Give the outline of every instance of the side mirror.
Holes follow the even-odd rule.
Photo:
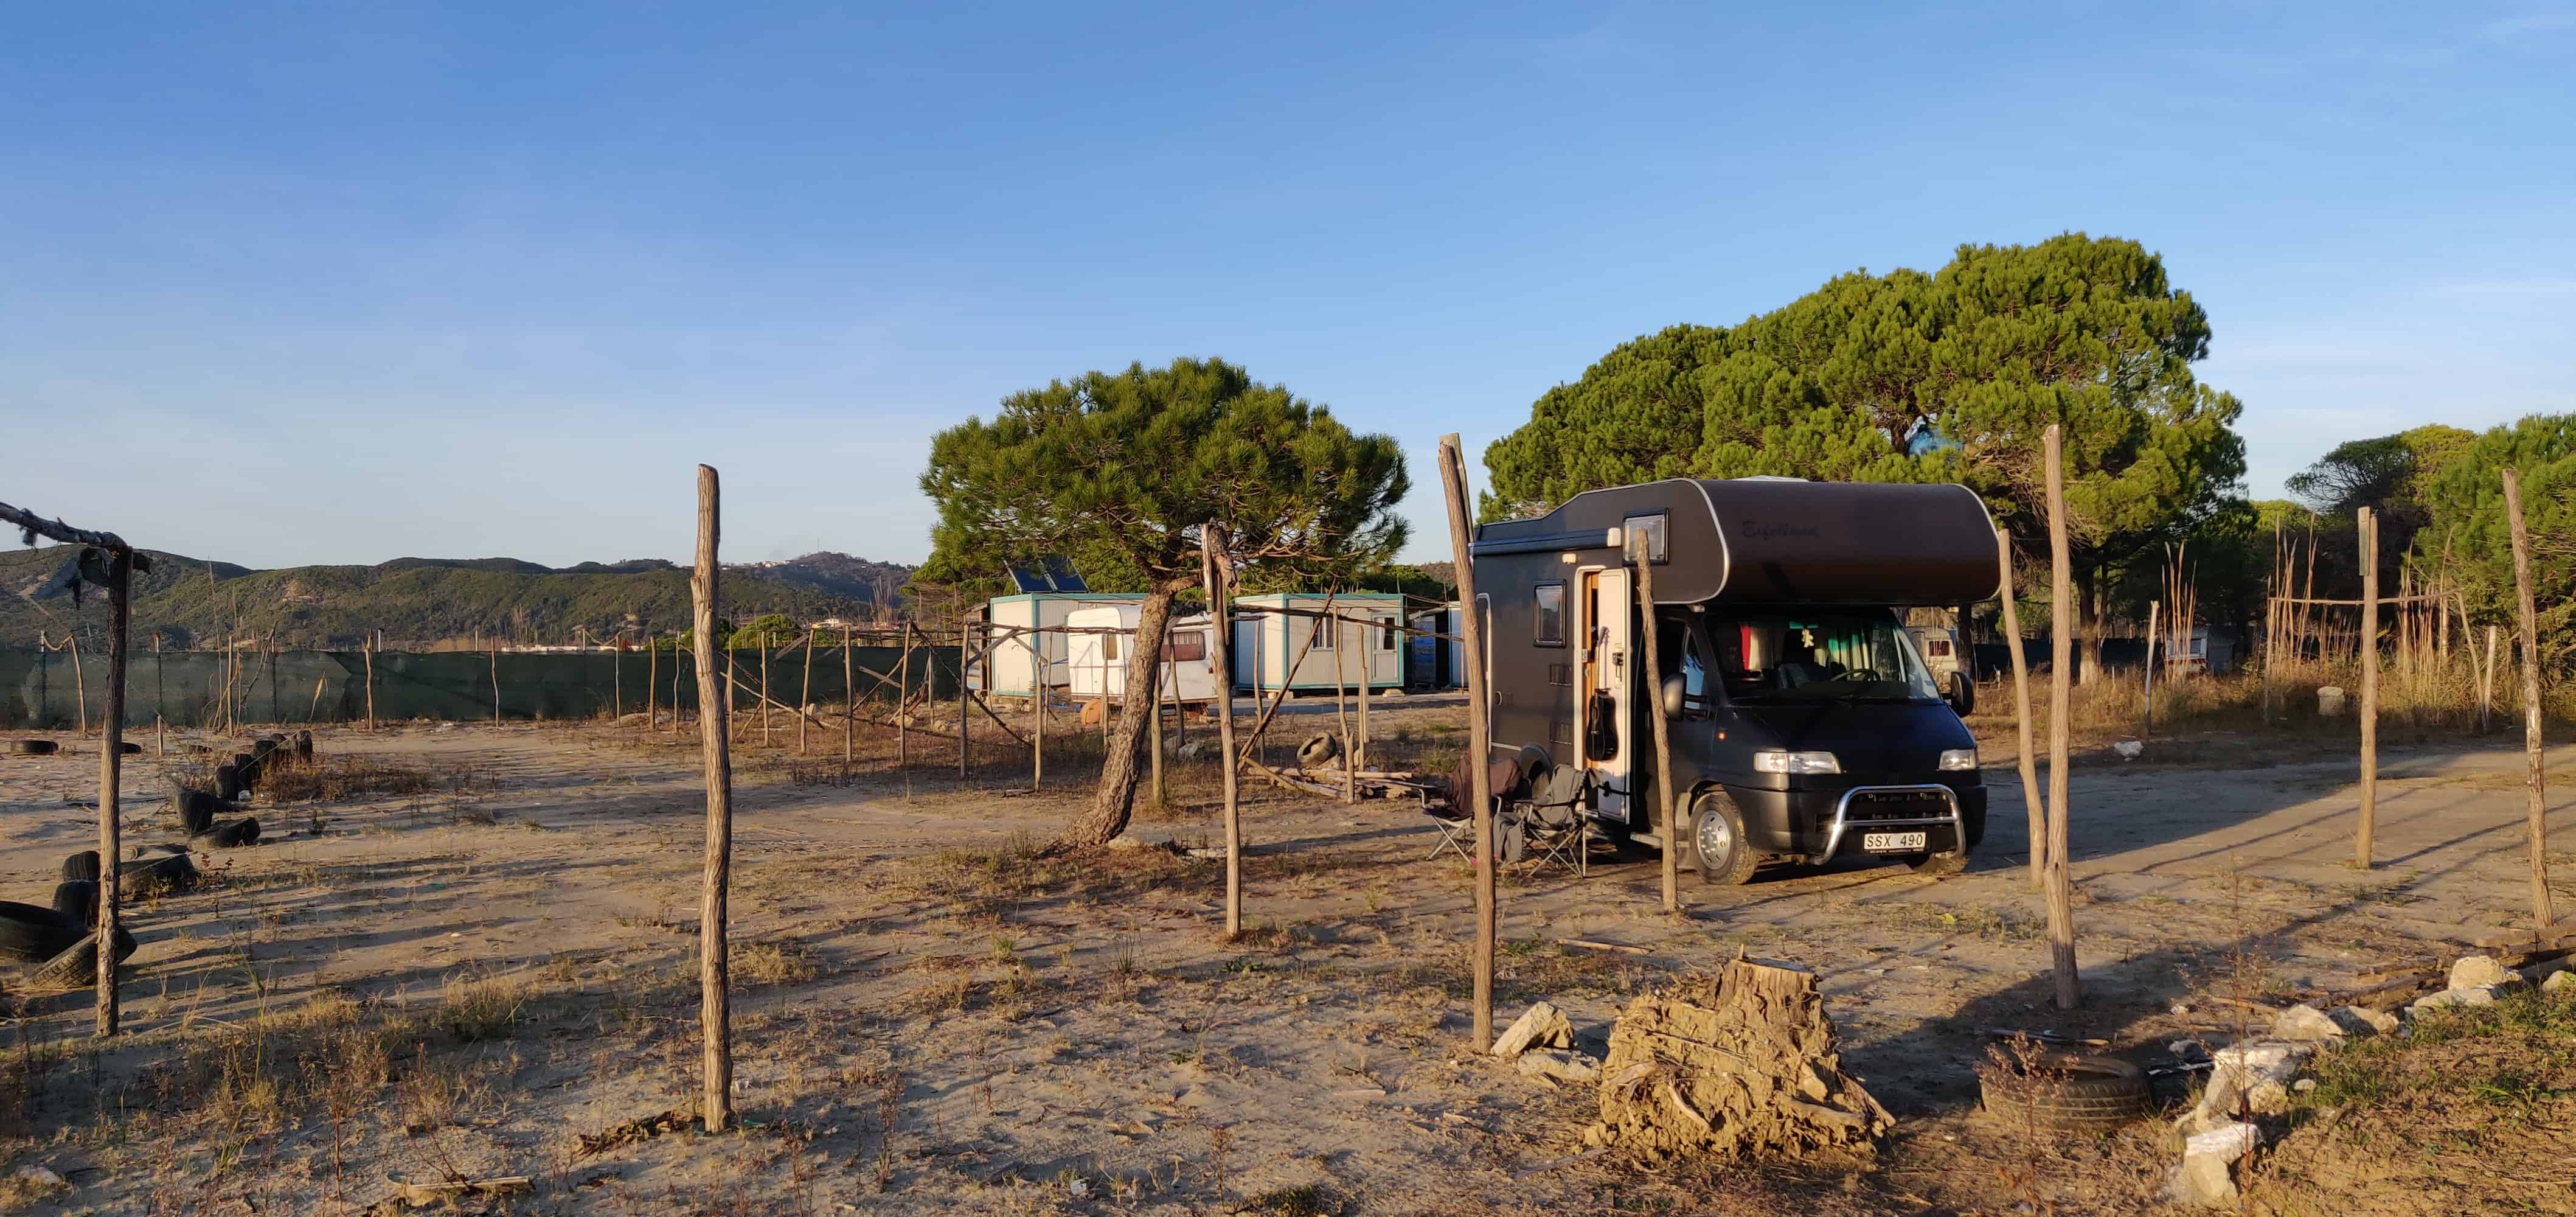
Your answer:
[[[1669,719],[1679,720],[1684,715],[1686,696],[1686,686],[1684,676],[1677,673],[1665,678],[1661,684],[1659,700],[1663,715]]]
[[[1953,672],[1950,676],[1950,687],[1945,695],[1945,699],[1959,717],[1964,718],[1973,714],[1975,706],[1975,683],[1963,672]]]

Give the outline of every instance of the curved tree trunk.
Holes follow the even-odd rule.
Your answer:
[[[1167,580],[1151,585],[1144,599],[1126,663],[1125,685],[1120,704],[1125,708],[1111,734],[1093,807],[1060,835],[1053,848],[1070,849],[1103,845],[1120,834],[1129,823],[1140,775],[1141,752],[1147,737],[1146,726],[1159,697],[1158,679],[1165,665],[1160,662],[1176,592],[1185,584]]]

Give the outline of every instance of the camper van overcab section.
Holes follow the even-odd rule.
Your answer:
[[[1954,608],[1992,598],[2001,582],[1993,523],[1978,496],[1962,487],[1759,479],[1666,481],[1583,493],[1543,517],[1482,525],[1472,546],[1484,629],[1494,758],[1511,764],[1514,790],[1578,791],[1577,803],[1607,835],[1685,850],[1709,881],[1743,883],[1764,860],[1894,856],[1921,870],[1956,871],[1982,838],[1987,807],[1974,740],[1959,718],[1971,708],[1973,678],[1940,679],[1904,616],[1910,607]],[[1647,673],[1629,544],[1640,537],[1652,561],[1659,671]],[[1650,712],[1666,715],[1676,809],[1659,809]]]

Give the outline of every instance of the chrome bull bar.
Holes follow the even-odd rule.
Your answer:
[[[1956,792],[1946,785],[1935,783],[1855,787],[1845,791],[1837,800],[1827,831],[1823,851],[1809,857],[1809,864],[1822,865],[1835,856],[1850,824],[1848,813],[1853,798],[1865,794],[1914,794],[1939,793],[1948,807],[1947,816],[1915,817],[1867,821],[1871,830],[1887,827],[1936,827],[1945,824],[1953,828],[1953,847],[1964,852],[1967,848],[1964,819]]]

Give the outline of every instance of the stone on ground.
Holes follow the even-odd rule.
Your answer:
[[[2273,1024],[2271,1034],[2274,1039],[2297,1042],[2325,1042],[2342,1038],[2347,1032],[2345,1027],[2327,1014],[2313,1006],[2296,1005],[2282,1011]]]
[[[1517,1062],[1518,1071],[1525,1076],[1550,1079],[1573,1084],[1591,1084],[1600,1079],[1600,1065],[1590,1057],[1577,1052],[1546,1049],[1532,1049],[1520,1055]]]
[[[2447,988],[2455,990],[2483,986],[2503,986],[2518,980],[2518,976],[2495,958],[2483,955],[2467,955],[2456,959],[2449,972]]]
[[[2256,1127],[2245,1123],[2227,1123],[2190,1137],[2185,1147],[2183,1160],[2168,1180],[2169,1197],[2177,1202],[2208,1207],[2234,1207],[2240,1200],[2232,1168],[2254,1148],[2258,1140]]]
[[[2400,1025],[2396,1015],[2364,1007],[2342,1006],[2328,1015],[2350,1035],[2393,1034]]]
[[[1540,1001],[1531,1006],[1495,1040],[1490,1049],[1492,1055],[1513,1058],[1533,1048],[1568,1049],[1573,1046],[1573,1030],[1567,1017],[1550,1002]]]
[[[2455,988],[2429,995],[2414,1002],[2408,1007],[2410,1015],[2420,1015],[2433,1010],[2451,1007],[2492,1005],[2496,999],[2496,990],[2491,986],[2479,985],[2474,987]]]
[[[2576,971],[2561,971],[2549,976],[2540,986],[2541,992],[2549,994],[2576,992]]]

